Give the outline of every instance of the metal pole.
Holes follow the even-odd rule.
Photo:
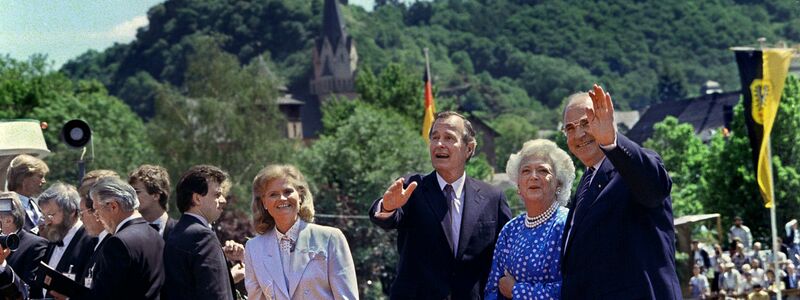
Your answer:
[[[771,157],[771,141],[770,136],[766,136],[763,138],[767,139],[767,145],[768,171],[770,175],[770,199],[772,199],[772,204],[770,208],[770,216],[773,245],[772,251],[773,263],[775,274],[775,281],[781,280],[780,277],[780,271],[778,259],[778,253],[780,249],[780,246],[777,241],[776,211],[776,200],[774,196],[774,191],[775,189],[773,177]],[[776,300],[782,300],[782,293],[780,289],[777,289],[776,294]]]

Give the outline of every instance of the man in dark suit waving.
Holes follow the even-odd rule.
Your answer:
[[[429,146],[430,156],[435,172],[426,175],[415,174],[396,180],[380,199],[375,200],[370,210],[371,221],[384,229],[397,229],[399,234],[397,244],[399,255],[398,274],[391,288],[391,299],[480,299],[485,287],[489,272],[495,243],[500,230],[510,218],[510,210],[503,193],[483,182],[465,175],[465,165],[474,153],[477,146],[474,129],[466,118],[454,112],[442,112],[437,115],[429,135]]]
[[[177,207],[183,214],[174,228],[166,243],[164,254],[166,281],[163,294],[165,299],[185,299],[189,300],[206,299],[233,299],[229,272],[221,244],[209,226],[220,217],[226,203],[225,195],[230,185],[227,174],[215,166],[202,165],[193,167],[182,176],[177,186]]]
[[[95,213],[111,235],[102,246],[93,271],[92,283],[88,294],[79,298],[92,299],[159,299],[160,291],[164,281],[163,260],[163,239],[141,216],[138,211],[139,202],[135,190],[126,182],[114,177],[103,177],[89,190]]]
[[[579,93],[571,96],[564,112],[564,130],[570,151],[588,167],[579,185],[567,219],[562,246],[562,299],[679,299],[681,295],[675,268],[675,240],[670,193],[672,182],[660,158],[655,152],[641,147],[617,132],[613,114],[614,110],[610,95],[597,85],[588,93]]]

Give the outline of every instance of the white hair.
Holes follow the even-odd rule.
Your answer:
[[[133,211],[139,207],[139,201],[136,192],[132,186],[119,178],[111,177],[102,177],[93,185],[90,191],[90,198],[97,203],[104,204],[113,201],[118,201],[123,211]],[[98,199],[93,198],[96,194]]]
[[[552,141],[544,139],[529,140],[523,145],[521,150],[515,154],[511,154],[508,160],[506,168],[506,172],[512,182],[516,183],[519,177],[520,164],[527,158],[534,157],[546,159],[552,166],[560,190],[557,194],[557,200],[563,207],[568,201],[570,196],[572,184],[575,178],[575,167],[569,155]]]

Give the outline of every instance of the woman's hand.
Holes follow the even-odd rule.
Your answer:
[[[516,282],[513,276],[506,270],[504,273],[504,276],[499,279],[499,290],[501,294],[505,297],[509,299],[514,298],[512,297],[513,293],[513,288]]]

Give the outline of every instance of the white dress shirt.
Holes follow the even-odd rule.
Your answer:
[[[153,224],[158,225],[159,229],[158,231],[160,236],[164,237],[164,233],[167,222],[169,217],[167,213],[165,211],[161,216],[149,224]]]
[[[75,224],[69,230],[62,240],[63,244],[62,246],[56,246],[53,251],[49,261],[48,260],[48,265],[55,269],[60,261],[66,249],[77,232],[83,224],[80,220],[77,220]]]

